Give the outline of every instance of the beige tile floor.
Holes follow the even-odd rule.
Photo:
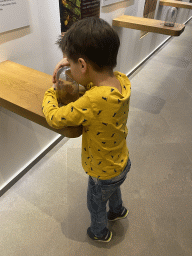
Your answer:
[[[124,204],[131,210],[127,218],[109,225],[113,233],[113,239],[109,244],[97,243],[89,239],[86,234],[87,229],[90,224],[90,217],[86,205],[87,177],[81,166],[81,138],[68,140],[64,139],[39,162],[20,180],[7,192],[0,199],[0,256],[90,256],[98,255],[131,256],[192,256],[192,126],[192,20],[187,25],[185,32],[179,37],[172,39],[130,78],[132,83],[132,94],[129,118],[128,122],[129,134],[127,142],[130,150],[130,155],[132,162],[132,169],[126,181],[122,186]]]

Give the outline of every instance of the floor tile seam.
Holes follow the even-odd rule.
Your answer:
[[[172,43],[173,41],[170,42],[169,40],[168,42],[165,42],[167,43],[163,46],[155,53],[154,54],[155,56],[154,57],[154,59],[157,55],[159,59],[159,56],[163,58],[165,56],[161,56],[161,52],[159,51],[163,50],[164,47],[166,47]],[[140,69],[142,69],[138,71],[137,69],[135,72],[139,72],[144,69],[145,68],[145,64],[146,65],[150,62],[148,61],[152,61],[152,58],[151,57],[153,57],[153,54],[143,65],[141,65],[142,66],[138,68]],[[131,80],[131,79],[134,74],[134,73],[130,76],[130,82]],[[174,40],[174,38],[170,38],[170,40]],[[188,55],[185,56],[188,57]],[[175,58],[177,58],[176,56]],[[142,67],[143,66],[143,69]]]
[[[137,77],[138,73],[135,77],[134,75],[134,82],[131,82],[137,84],[137,88],[134,88],[134,84],[132,84],[132,92],[138,92],[136,91],[142,92],[142,85],[141,78]],[[186,68],[182,68],[171,65],[169,65],[171,68],[169,73],[178,71],[188,73],[191,71],[191,68],[188,69],[186,66]],[[165,73],[164,76],[161,76],[161,81],[157,81],[158,83],[156,87],[155,85],[155,88],[159,89],[161,92],[161,89],[164,84],[164,79],[166,84],[167,78],[167,76]],[[151,72],[151,76],[149,73],[147,76],[147,80],[151,82],[152,81],[156,81],[156,78],[154,78],[154,72]],[[171,79],[176,82],[177,86],[180,86],[182,90],[181,80],[180,82],[176,77],[171,77]],[[141,71],[145,73],[148,68],[146,68],[146,70],[144,69]],[[157,95],[149,94],[149,95],[158,97]],[[155,65],[153,65],[153,66],[155,70]],[[171,76],[168,76],[169,79],[170,77]],[[141,75],[143,74],[141,73],[140,73]],[[167,84],[166,86],[168,86]],[[154,86],[153,88],[154,90]]]
[[[191,159],[189,154],[184,148],[184,147],[182,146],[187,143],[180,143],[180,145],[183,151],[186,155],[188,159],[191,163],[192,165],[192,157]],[[183,144],[183,145],[182,145],[182,144]]]

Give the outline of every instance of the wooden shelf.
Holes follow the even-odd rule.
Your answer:
[[[184,31],[185,27],[185,25],[176,23],[174,27],[168,27],[164,26],[164,21],[146,18],[137,17],[133,16],[124,15],[117,18],[113,19],[113,26],[123,27],[133,29],[139,30],[156,33],[168,35],[173,36],[178,36]]]
[[[10,61],[5,61],[0,63],[0,106],[1,106],[17,114],[49,129],[61,134],[66,137],[72,138],[79,137],[82,133],[82,127],[69,127],[62,129],[55,129],[51,127],[47,124],[46,120],[42,111],[42,104],[44,96],[45,91],[52,86],[52,76],[44,73]]]
[[[192,9],[192,3],[184,2],[180,1],[168,0],[160,0],[159,4],[165,6],[169,6],[181,8]]]

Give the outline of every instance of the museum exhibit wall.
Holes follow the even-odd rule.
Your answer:
[[[29,67],[46,73],[52,75],[54,68],[58,61],[62,58],[62,54],[55,43],[60,33],[60,25],[59,0],[32,0],[28,2],[28,13],[31,26],[0,34],[0,62],[10,60]],[[26,166],[41,152],[60,136],[56,133],[38,125],[11,112],[0,107],[0,121],[1,125],[0,130],[0,153],[1,157],[0,174],[0,189],[4,186]],[[169,37],[167,36],[153,33],[149,33],[140,40],[141,31],[115,27],[118,33],[121,41],[121,45],[118,57],[118,65],[115,69],[128,74],[141,62],[163,42]],[[130,0],[100,8],[101,12],[100,17],[104,19],[111,24],[113,19],[123,14],[128,15],[142,17],[143,13],[145,0]],[[178,23],[184,23],[192,14],[191,10],[183,9],[179,9],[177,20]],[[160,5],[154,16],[158,19],[164,19],[167,8]]]
[[[60,33],[59,5],[57,0],[41,1],[33,0],[28,2],[28,11],[30,27],[22,28],[0,34],[0,62],[7,60],[10,60],[37,70],[51,74],[58,60],[62,58],[62,55],[55,43],[55,39]],[[56,133],[39,125],[0,107],[0,157],[1,161],[0,170],[0,190],[42,152],[54,141],[61,136]],[[50,63],[50,71],[47,71],[49,68]],[[47,52],[43,52],[45,48]]]

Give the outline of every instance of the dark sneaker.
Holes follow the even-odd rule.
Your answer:
[[[123,209],[121,212],[122,213],[114,213],[109,210],[109,212],[107,214],[108,220],[111,221],[115,221],[121,219],[126,218],[126,216],[127,216],[129,212],[124,206]]]
[[[112,236],[112,232],[110,231],[106,228],[105,227],[104,231],[106,234],[101,237],[98,237],[93,234],[90,227],[87,229],[87,233],[90,238],[96,241],[103,242],[109,242],[111,240]]]

